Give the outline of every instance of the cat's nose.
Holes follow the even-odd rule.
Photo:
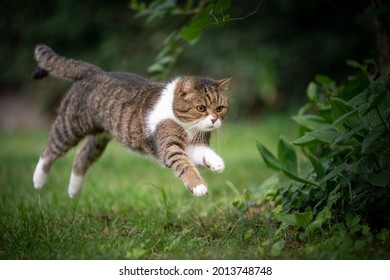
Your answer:
[[[211,121],[213,124],[217,121],[217,118],[212,118]]]

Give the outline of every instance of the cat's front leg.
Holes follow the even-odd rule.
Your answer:
[[[187,153],[190,159],[195,165],[199,165],[204,166],[216,173],[221,173],[224,171],[225,165],[223,159],[218,155],[210,148],[208,146],[200,145],[190,145],[187,149]]]
[[[180,178],[191,193],[196,196],[202,196],[207,194],[207,184],[201,176],[198,170],[189,158],[186,149],[188,142],[187,134],[183,128],[173,121],[169,120],[164,120],[157,125],[154,137],[157,158],[167,167],[173,169],[176,176]]]

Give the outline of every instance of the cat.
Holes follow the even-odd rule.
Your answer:
[[[33,79],[41,79],[50,74],[74,82],[63,99],[50,132],[47,143],[34,171],[33,182],[36,189],[40,189],[46,184],[52,163],[85,138],[84,142],[74,158],[72,171],[68,188],[68,195],[73,198],[80,194],[87,170],[102,154],[110,140],[114,139],[127,148],[150,156],[172,170],[194,196],[205,196],[208,191],[206,183],[195,166],[204,166],[216,173],[224,172],[224,160],[209,147],[209,143],[211,131],[220,128],[228,112],[228,99],[226,93],[231,78],[219,80],[195,76],[183,76],[166,83],[153,81],[133,73],[124,73],[106,72],[93,64],[60,56],[46,45],[37,45],[34,54],[37,66],[32,76]]]

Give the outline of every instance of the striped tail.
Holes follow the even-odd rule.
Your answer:
[[[81,61],[63,57],[54,52],[52,49],[45,45],[37,45],[35,49],[35,58],[38,64],[32,76],[33,79],[40,79],[45,77],[49,74],[65,79],[72,80],[79,80],[89,76],[93,75],[102,71],[100,68],[94,65]]]

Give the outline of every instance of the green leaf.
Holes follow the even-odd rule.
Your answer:
[[[306,134],[322,142],[329,143],[331,143],[335,141],[340,135],[336,130],[332,129],[322,129],[324,130],[320,130],[309,132]]]
[[[247,240],[253,236],[255,232],[253,229],[249,229],[249,230],[245,232],[244,236],[244,240]]]
[[[306,104],[302,107],[299,109],[298,114],[298,115],[302,115],[306,113],[308,111],[314,107],[315,106],[311,103],[308,103]]]
[[[314,145],[320,143],[318,140],[313,137],[306,134],[301,137],[293,141],[292,144],[297,145],[304,145],[302,146]]]
[[[162,57],[161,57],[158,62],[162,64],[162,65],[170,63],[173,59],[172,55],[166,55]]]
[[[310,160],[317,175],[317,179],[319,180],[323,178],[325,176],[326,172],[323,166],[320,161],[316,156],[311,153],[309,153],[308,156]]]
[[[317,185],[316,183],[303,178],[297,176],[291,173],[284,169],[281,169],[281,170],[284,174],[285,175],[290,178],[296,181],[301,183],[315,186]]]
[[[229,21],[230,20],[230,16],[228,15],[224,15],[223,18],[223,22],[225,23]]]
[[[317,99],[317,89],[318,87],[316,83],[312,82],[310,82],[307,89],[307,95],[310,101],[314,101],[314,103]]]
[[[214,7],[213,12],[216,15],[223,13],[226,10],[231,6],[231,0],[217,0],[217,1]]]
[[[271,250],[271,255],[274,257],[276,257],[280,255],[283,250],[285,246],[285,241],[283,240],[281,240],[277,242],[272,245]]]
[[[357,250],[361,250],[367,246],[367,240],[356,240],[354,245],[354,249]]]
[[[265,146],[258,142],[257,143],[257,147],[267,167],[275,170],[279,171],[283,169],[280,164],[280,163],[276,158]]]
[[[282,171],[286,176],[298,182],[311,185],[316,185],[315,183],[305,179],[301,178],[285,169],[281,166],[281,164],[271,152],[264,146],[261,143],[257,142],[257,147],[267,167],[274,170],[278,171]]]
[[[367,180],[371,185],[382,187],[386,187],[390,185],[390,170],[388,169],[384,169],[380,171],[382,172],[376,173],[374,173],[370,174]]]
[[[367,75],[367,65],[363,64],[361,64],[358,62],[354,60],[348,60],[346,61],[347,65],[348,65],[354,68],[360,69],[363,73]]]
[[[295,219],[295,214],[282,214],[275,217],[277,221],[284,223],[290,226],[297,226],[296,217]]]
[[[324,103],[325,104],[321,104],[321,105],[318,109],[319,114],[324,120],[330,124],[332,122],[331,117],[331,106]]]
[[[311,222],[312,218],[312,213],[310,212],[302,212],[304,213],[284,214],[280,215],[276,217],[277,220],[288,225],[293,226],[300,227],[308,225]]]
[[[276,191],[276,187],[280,181],[279,176],[275,175],[273,175],[264,181],[263,181],[260,186],[252,187],[250,189],[250,197],[247,197],[247,202],[246,202],[244,207],[240,207],[244,210],[242,212],[246,211],[246,210],[255,205],[261,205],[270,199],[273,199],[273,197]],[[238,190],[233,190],[239,195],[240,197],[240,193]],[[229,184],[232,185],[231,181]],[[253,200],[254,204],[251,203]]]
[[[334,82],[327,76],[323,75],[316,75],[315,78],[315,80],[319,83],[324,85],[328,85]]]
[[[383,228],[380,233],[379,232],[376,236],[376,238],[384,243],[385,241],[386,243],[390,236],[390,230],[388,229]]]
[[[200,37],[202,30],[208,25],[206,25],[203,27],[199,27],[191,25],[189,25],[181,30],[179,33],[180,36],[187,41],[192,41],[197,39]]]
[[[322,117],[315,115],[298,115],[291,118],[300,125],[310,130],[318,130],[327,129],[331,128],[331,125],[325,121]]]
[[[274,175],[268,178],[258,187],[259,191],[263,192],[267,192],[269,190],[273,189],[279,182],[280,181],[278,176]]]
[[[147,71],[150,73],[161,72],[165,70],[165,68],[161,63],[157,62],[153,64],[148,67]]]
[[[340,145],[352,145],[357,143],[358,142],[354,139],[351,139],[352,135],[353,136],[363,128],[361,126],[357,126],[355,127],[354,127],[350,130],[347,132],[340,133],[338,137],[333,141],[332,146],[335,145],[339,144]],[[359,144],[360,146],[360,141]]]
[[[363,158],[358,159],[360,160],[355,161],[350,164],[348,164],[346,169],[347,171],[355,174],[359,174],[360,172],[360,166],[363,159]]]
[[[361,150],[363,154],[367,152],[372,144],[383,134],[383,131],[381,130],[378,131],[369,133],[369,134],[365,136],[362,142],[362,150]]]
[[[335,122],[335,120],[337,120],[342,116],[351,111],[354,111],[356,108],[345,101],[339,98],[332,98],[330,99],[331,107],[331,114],[333,122]]]
[[[331,212],[329,208],[325,207],[324,207],[322,211],[318,213],[317,218],[315,219],[317,219],[323,222],[323,223],[331,219]]]
[[[340,123],[344,123],[344,121],[348,119],[351,116],[359,111],[359,108],[355,108],[354,110],[350,111],[347,113],[341,116],[332,123],[332,126],[335,126],[339,124]],[[356,123],[358,120],[358,118],[356,118]]]
[[[363,225],[362,228],[362,234],[364,235],[368,235],[370,231],[370,227],[366,225]]]
[[[331,218],[331,213],[328,207],[324,207],[324,209],[320,212],[317,215],[314,221],[313,221],[309,224],[307,228],[309,231],[313,231],[322,227],[324,223],[330,220]]]
[[[199,38],[203,29],[210,25],[214,23],[214,19],[213,18],[209,13],[209,12],[205,10],[200,13],[193,19],[189,25],[182,29],[180,33],[179,34],[181,37],[187,41],[192,41]]]
[[[279,138],[278,147],[278,157],[279,161],[284,168],[289,172],[293,174],[298,174],[298,171],[297,156],[295,151],[291,144],[282,136]]]
[[[293,174],[284,169],[282,169],[283,174],[292,179],[295,181],[296,181],[300,183],[314,186],[317,186],[317,184],[313,182],[306,179],[304,179]]]
[[[363,116],[367,115],[371,110],[375,109],[379,108],[378,107],[384,99],[387,96],[388,92],[385,88],[381,87],[376,91],[380,91],[379,93],[374,95],[373,99],[370,105],[367,109],[363,114]]]
[[[334,188],[330,193],[328,196],[327,203],[327,208],[331,209],[334,204],[339,200],[342,195],[340,191],[340,184],[337,184]],[[326,181],[322,182],[320,183],[322,184],[326,183],[324,182]]]
[[[320,184],[325,183],[330,180],[341,174],[341,172],[345,170],[347,166],[347,165],[344,161],[343,163],[336,167],[324,177],[317,183]]]
[[[350,228],[354,227],[354,226],[358,225],[361,219],[361,217],[359,215],[355,216],[351,215],[349,212],[346,216],[346,225]]]
[[[150,254],[150,249],[138,248],[130,248],[126,253],[126,258],[129,259],[142,259],[146,257],[146,256]]]
[[[362,66],[361,64],[354,60],[348,60],[346,61],[347,65],[351,66],[355,68],[361,68]]]

